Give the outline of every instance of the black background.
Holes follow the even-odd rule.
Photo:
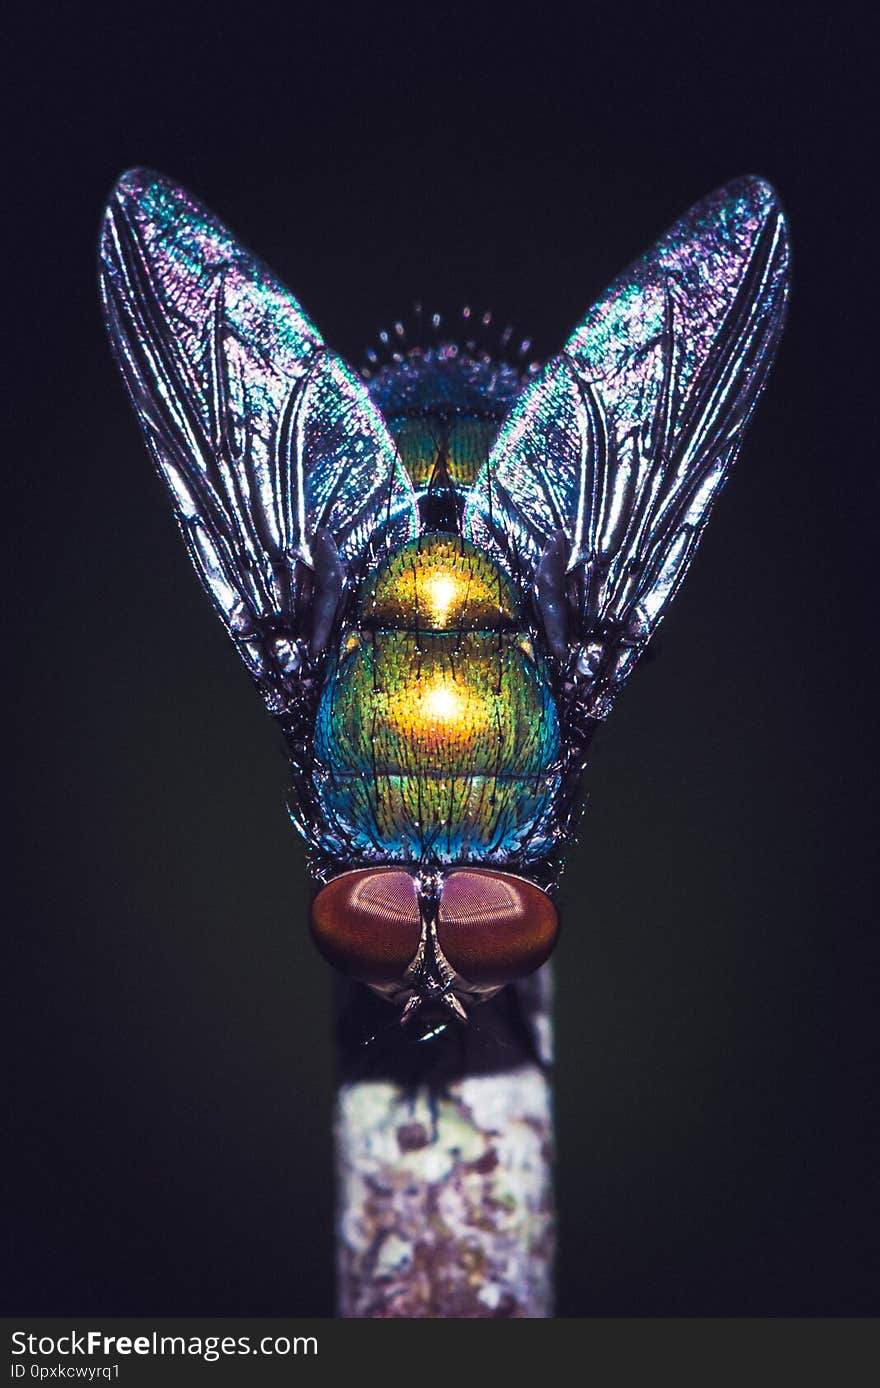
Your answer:
[[[872,665],[876,616],[869,576],[877,546],[875,341],[868,299],[876,256],[864,207],[874,177],[860,13],[837,6],[824,21],[708,8],[477,9],[317,12],[245,3],[108,21],[85,8],[41,6],[8,47],[5,191],[13,238],[3,266],[6,387],[16,433],[4,453],[8,781],[13,812],[2,900],[12,957],[9,1054],[15,1092],[7,1184],[14,1241],[5,1311],[27,1314],[330,1314],[332,1213],[330,977],[306,938],[304,853],[285,819],[280,741],[194,581],[109,357],[98,312],[93,250],[102,203],[122,168],[148,162],[192,188],[282,275],[336,348],[357,363],[376,331],[419,299],[450,312],[469,302],[515,320],[542,357],[554,352],[604,284],[697,197],[742,171],[776,183],[790,216],[795,263],[792,307],[780,354],[736,471],[660,640],[594,747],[588,816],[564,881],[558,1000],[560,1315],[845,1315],[877,1312],[872,963],[875,836]]]

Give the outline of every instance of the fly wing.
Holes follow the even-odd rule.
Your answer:
[[[746,177],[716,192],[692,208],[647,254],[619,277],[573,333],[565,348],[523,392],[511,410],[469,499],[466,524],[470,537],[508,565],[533,576],[548,643],[558,658],[570,658],[586,713],[603,717],[670,603],[692,557],[713,502],[737,454],[745,428],[775,354],[787,299],[789,258],[785,223],[775,192],[763,181]]]
[[[345,566],[379,530],[396,542],[415,533],[415,498],[382,419],[357,376],[326,347],[295,299],[200,203],[156,173],[135,169],[121,177],[106,208],[100,244],[101,294],[112,345],[153,457],[171,495],[180,529],[198,574],[271,710],[283,713],[296,686],[306,637],[315,653],[325,641],[344,582]],[[304,615],[304,588],[311,611]]]

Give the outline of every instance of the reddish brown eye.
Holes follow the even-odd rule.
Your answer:
[[[417,952],[420,939],[420,919],[413,878],[407,872],[397,869],[363,869],[344,874],[325,885],[313,901],[310,920],[313,937],[319,950],[341,972],[371,983],[398,983]]]
[[[558,935],[558,915],[550,898],[535,885],[521,878],[498,872],[474,869],[453,871],[444,883],[439,909],[438,940],[443,953],[453,968],[467,981],[476,984],[501,984],[523,977],[537,969],[550,955]]]

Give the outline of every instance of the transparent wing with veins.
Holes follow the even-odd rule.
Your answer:
[[[515,402],[469,499],[465,523],[470,537],[509,566],[533,575],[548,646],[578,681],[582,709],[590,716],[604,717],[668,606],[690,562],[714,500],[728,473],[775,353],[783,321],[788,285],[788,244],[784,219],[773,190],[759,179],[742,179],[698,203],[640,260],[616,280],[553,359]]]
[[[110,339],[153,457],[172,497],[178,522],[196,570],[270,709],[283,713],[296,686],[306,643],[315,655],[326,641],[345,579],[345,566],[379,530],[394,544],[416,534],[413,492],[383,421],[358,377],[325,347],[317,331],[290,294],[202,205],[158,174],[135,169],[120,178],[106,210],[99,249],[102,295]],[[302,588],[308,589],[308,615],[303,614]]]

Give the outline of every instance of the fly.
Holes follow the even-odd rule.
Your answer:
[[[369,985],[430,1031],[544,963],[560,926],[552,896],[576,816],[579,782],[593,733],[610,710],[678,588],[734,459],[779,342],[788,290],[788,246],[784,219],[774,191],[759,179],[743,178],[705,198],[610,286],[553,359],[531,374],[468,345],[443,342],[406,349],[400,329],[390,359],[361,376],[330,351],[293,296],[194,198],[156,173],[134,169],[121,177],[106,209],[100,248],[102,298],[112,347],[198,575],[287,742],[293,779],[292,818],[309,846],[318,887],[311,911],[312,937],[331,964]]]

